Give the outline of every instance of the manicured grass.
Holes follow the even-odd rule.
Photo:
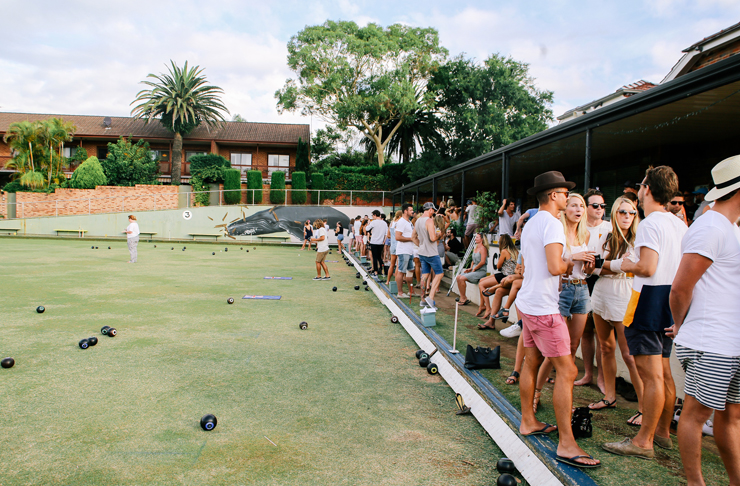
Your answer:
[[[311,484],[493,484],[500,451],[472,416],[455,416],[454,394],[439,376],[430,376],[414,359],[415,344],[400,326],[391,324],[389,312],[368,292],[351,290],[359,282],[335,250],[329,257],[333,280],[315,283],[314,252],[282,247],[249,247],[250,253],[214,244],[184,244],[139,243],[139,264],[129,265],[125,242],[0,238],[0,276],[3,304],[0,331],[0,357],[13,356],[17,363],[13,369],[0,369],[0,485],[29,484],[198,484]],[[199,418],[206,413],[214,413],[220,422],[212,433],[199,429]],[[282,294],[281,302],[241,300],[244,294]],[[82,351],[76,342],[95,334],[99,345]],[[103,324],[118,328],[118,336],[111,339],[100,334]],[[293,276],[292,281],[264,280],[263,276]],[[308,331],[298,330],[299,321],[309,322]],[[44,315],[34,312],[38,304],[47,307]]]
[[[633,415],[636,410],[624,407],[593,412],[593,437],[578,441],[582,448],[602,462],[602,468],[585,470],[598,484],[606,486],[637,485],[675,485],[686,484],[677,444],[677,438],[673,434],[674,449],[670,452],[656,447],[656,460],[650,461],[616,456],[602,450],[601,445],[606,442],[619,441],[626,437],[634,437],[639,429],[626,424],[627,419]],[[515,349],[517,339],[507,339],[495,331],[479,331],[475,325],[484,322],[474,317],[469,311],[475,312],[476,306],[472,305],[459,312],[458,322],[457,349],[464,353],[467,344],[493,347],[506,342]],[[505,395],[514,406],[521,410],[521,405],[518,385],[508,385],[504,382],[513,369],[514,359],[501,357],[502,370],[482,370],[482,374]],[[434,330],[451,343],[454,324],[454,294],[449,298],[436,298],[440,310],[437,314],[437,325]],[[703,452],[703,473],[707,484],[726,484],[730,481],[719,456],[705,448]],[[545,422],[555,424],[555,416],[552,404],[552,385],[548,383],[543,390],[541,405],[536,417]],[[591,387],[574,387],[574,406],[584,406],[601,399],[603,395]],[[557,434],[550,434],[551,438],[557,442]],[[501,328],[501,321],[496,323]]]

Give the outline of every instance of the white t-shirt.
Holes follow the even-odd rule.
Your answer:
[[[324,237],[323,241],[317,241],[317,248],[318,252],[324,252],[329,251],[329,244],[327,230],[323,227],[319,227],[321,228],[315,229],[315,233],[314,238],[318,239],[319,238]]]
[[[548,269],[545,248],[548,244],[561,244],[565,249],[566,239],[562,222],[547,211],[540,211],[530,218],[522,233],[520,253],[526,265],[522,287],[518,294],[516,302],[517,309],[526,314],[537,316],[559,314],[559,294],[558,290],[560,277],[551,275]]]
[[[641,292],[643,286],[652,286],[671,285],[673,281],[681,259],[681,242],[687,230],[687,226],[670,212],[653,212],[638,225],[635,242],[635,250],[638,262],[640,258],[641,248],[645,247],[654,250],[659,256],[656,271],[651,277],[643,277],[635,276],[632,289],[637,292]]]
[[[360,220],[355,220],[353,227],[355,236],[356,235],[360,235],[361,222]]]
[[[370,243],[376,245],[380,245],[384,244],[388,229],[387,223],[381,219],[373,219],[366,227],[366,231],[371,231]]]
[[[516,230],[516,224],[521,216],[521,215],[517,210],[510,217],[507,212],[508,211],[504,211],[500,217],[499,215],[499,236],[505,234],[511,236],[513,236]]]
[[[696,350],[731,356],[740,356],[740,328],[736,322],[740,313],[740,272],[737,267],[740,262],[740,229],[721,214],[715,211],[708,211],[689,228],[682,242],[682,254],[698,254],[711,260],[712,264],[702,276],[695,286],[690,308],[675,340],[676,343]]]
[[[413,226],[409,221],[402,217],[397,221],[395,229],[396,233],[401,233],[402,236],[406,238],[411,238],[413,233]],[[414,249],[414,245],[412,241],[401,241],[397,240],[396,253],[398,255],[404,254],[409,255],[413,255]]]
[[[466,208],[467,218],[468,218],[466,226],[470,226],[478,223],[476,221],[477,205],[473,205],[471,204]]]
[[[593,227],[586,225],[588,232],[589,230],[590,236],[588,246],[588,250],[599,254],[603,254],[603,247],[608,235],[612,230],[612,223],[608,221],[602,221],[601,223]]]
[[[133,238],[139,236],[140,232],[139,227],[137,222],[132,222],[127,226],[126,231],[130,231],[132,233],[128,233],[127,236],[128,239]]]

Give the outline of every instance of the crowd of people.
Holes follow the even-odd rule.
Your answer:
[[[559,433],[557,460],[578,467],[598,467],[601,463],[577,445],[571,427],[574,385],[592,383],[594,356],[598,365],[598,383],[604,398],[588,406],[592,411],[616,408],[616,354],[617,344],[635,390],[639,409],[627,422],[640,428],[635,436],[601,446],[612,454],[650,459],[655,457],[654,447],[673,449],[670,429],[676,394],[669,361],[673,348],[685,372],[685,399],[678,426],[678,445],[689,485],[701,484],[701,428],[714,412],[714,437],[732,485],[740,482],[740,336],[733,323],[740,310],[740,272],[736,272],[740,249],[740,155],[721,162],[712,171],[714,190],[699,189],[692,194],[679,191],[677,174],[668,166],[650,167],[641,183],[626,185],[624,193],[614,201],[605,220],[606,204],[602,193],[592,189],[581,195],[570,191],[576,186],[554,170],[537,176],[528,194],[535,196],[540,207],[520,215],[509,201],[505,201],[499,213],[499,256],[496,266],[499,272],[478,282],[481,298],[478,316],[486,320],[479,329],[495,329],[495,319],[505,319],[514,304],[521,321],[501,333],[519,339],[515,368],[506,383],[519,383],[522,408],[521,434],[528,435]],[[557,425],[542,423],[536,416],[542,388],[555,367],[553,399]],[[576,381],[575,351],[581,344],[586,368],[583,379]],[[459,280],[461,306],[467,304],[464,282]],[[688,195],[699,198],[697,207],[687,207]],[[519,251],[511,238],[521,238]],[[500,304],[507,294],[506,309]]]

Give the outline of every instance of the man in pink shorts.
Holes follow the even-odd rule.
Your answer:
[[[522,321],[522,336],[525,349],[525,358],[520,380],[520,392],[522,408],[522,419],[519,430],[522,435],[543,435],[558,431],[559,437],[556,460],[580,468],[598,467],[601,463],[581,449],[575,441],[570,424],[574,382],[577,375],[577,369],[571,357],[569,332],[566,324],[559,311],[559,279],[561,274],[568,273],[572,263],[563,260],[562,255],[566,241],[564,230],[559,218],[560,212],[566,208],[569,190],[575,188],[575,183],[566,181],[561,172],[551,171],[537,176],[534,181],[534,187],[526,191],[531,195],[535,195],[539,203],[539,212],[530,218],[522,233],[521,240],[521,254],[526,266],[522,287],[518,295],[516,304],[518,313]],[[558,427],[537,420],[533,407],[537,372],[545,356],[550,359],[557,372],[553,396],[553,403]]]

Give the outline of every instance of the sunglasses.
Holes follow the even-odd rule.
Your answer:
[[[618,214],[625,215],[629,214],[634,216],[635,215],[637,214],[637,211],[632,210],[626,211],[628,210],[617,210]]]
[[[671,206],[672,205],[676,205],[683,206],[685,202],[686,201],[670,201]]]
[[[603,203],[600,204],[596,203],[588,204],[588,206],[590,206],[594,209],[600,209],[598,208],[605,209],[607,206],[607,204]]]

